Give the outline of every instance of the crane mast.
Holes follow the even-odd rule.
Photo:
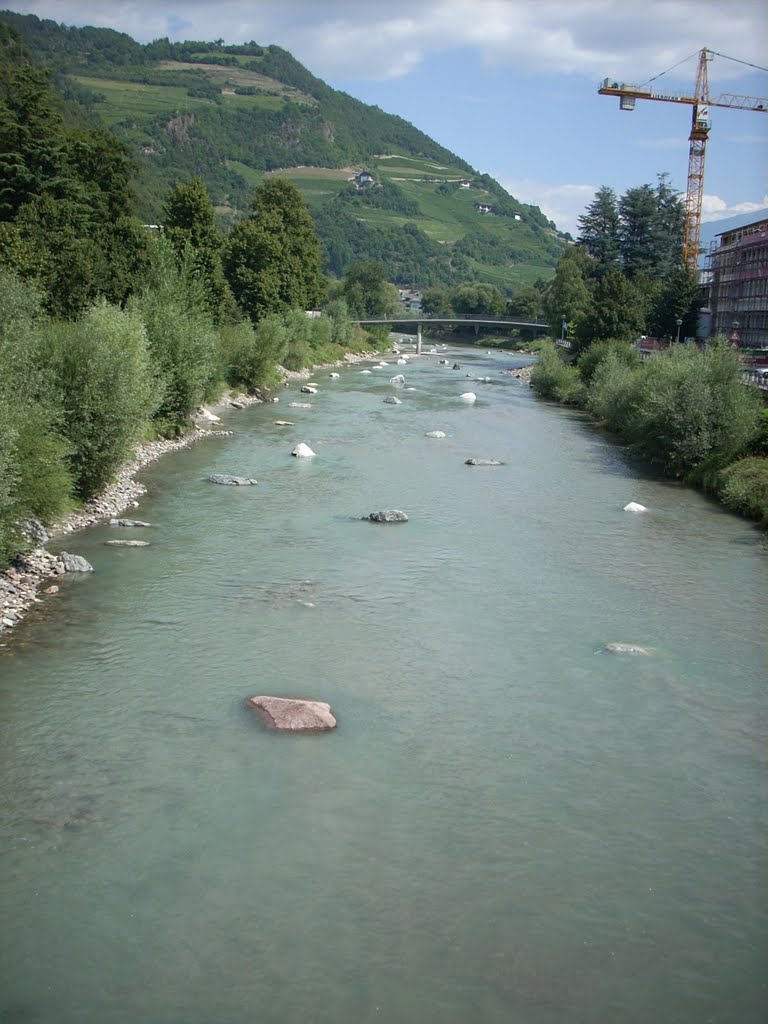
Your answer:
[[[634,110],[636,99],[643,99],[686,104],[692,106],[691,130],[689,136],[689,159],[685,211],[683,250],[683,263],[695,273],[698,263],[706,145],[710,130],[709,107],[714,106],[768,112],[768,99],[724,93],[712,98],[709,93],[708,72],[708,62],[712,60],[712,51],[704,48],[700,51],[694,95],[690,96],[660,94],[647,89],[605,79],[598,90],[599,94],[619,96],[621,110]]]

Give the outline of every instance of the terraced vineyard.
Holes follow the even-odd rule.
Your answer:
[[[175,183],[199,174],[210,191],[223,229],[246,212],[254,189],[266,174],[289,176],[304,194],[326,251],[330,273],[341,274],[353,258],[382,259],[393,281],[424,286],[471,280],[489,281],[508,293],[539,278],[550,278],[565,241],[537,207],[519,203],[495,182],[403,120],[330,88],[280,47],[256,45],[172,44],[162,40],[144,47],[123,34],[104,29],[68,29],[29,15],[0,12],[0,18],[15,27],[38,60],[52,68],[56,84],[70,102],[84,107],[91,122],[98,121],[129,145],[138,166],[137,190],[140,216],[148,223],[161,223],[164,197]],[[354,176],[365,169],[374,179],[366,189],[356,186]],[[491,213],[479,212],[476,203],[489,205]]]

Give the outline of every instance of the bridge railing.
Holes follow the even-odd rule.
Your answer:
[[[411,311],[405,311],[403,315],[398,315],[362,318],[354,321],[360,323],[381,323],[392,322],[396,323],[432,321],[445,322],[457,322],[462,321],[530,326],[548,328],[548,322],[540,318],[517,318],[484,314],[470,314],[460,313],[452,314],[418,313]]]

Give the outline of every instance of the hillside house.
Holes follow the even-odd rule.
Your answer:
[[[467,179],[463,179],[458,182],[459,187],[467,189],[471,187],[471,181]]]
[[[490,204],[477,202],[474,205],[474,209],[478,212],[482,214],[490,214],[494,211]]]
[[[373,185],[375,180],[372,174],[365,170],[363,170],[354,176],[354,181],[358,187],[363,188]]]

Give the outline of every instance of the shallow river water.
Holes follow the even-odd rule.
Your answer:
[[[755,529],[694,492],[650,477],[573,412],[538,402],[524,383],[500,374],[515,358],[457,349],[398,368],[318,370],[311,410],[289,409],[297,384],[271,404],[226,415],[235,437],[209,439],[160,461],[141,475],[150,491],[135,514],[154,525],[141,533],[97,527],[66,539],[65,547],[90,559],[95,573],[69,579],[0,648],[0,812],[2,816],[0,1014],[2,1024],[517,1024],[758,1024],[768,1005],[766,682],[768,675],[768,560]],[[261,693],[327,699],[338,717],[338,729],[320,736],[288,737],[266,733],[242,699]],[[624,658],[598,653],[603,641],[648,644],[655,656]],[[254,488],[224,488],[205,482],[213,471],[255,477]],[[381,508],[403,508],[408,524],[374,525],[359,518]],[[152,540],[147,549],[108,548],[103,541],[119,535]],[[382,403],[399,371],[407,376],[397,407]],[[311,461],[289,457],[299,439],[318,453]],[[499,458],[503,467],[468,468],[468,457]],[[631,499],[649,507],[640,516],[621,511]],[[473,407],[456,400],[468,388],[479,396]]]

